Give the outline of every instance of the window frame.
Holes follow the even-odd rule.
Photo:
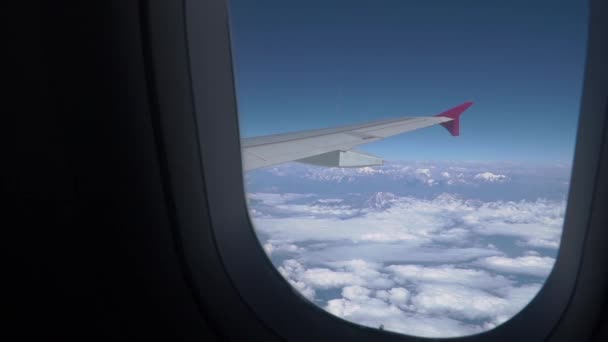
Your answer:
[[[300,341],[322,340],[377,341],[429,341],[438,339],[410,336],[351,323],[328,313],[303,297],[284,280],[262,249],[252,226],[245,200],[227,5],[225,0],[166,2],[156,0],[141,2],[141,25],[150,95],[153,99],[153,119],[163,166],[166,197],[170,205],[173,231],[184,272],[202,314],[216,326],[220,335],[237,340],[253,336],[257,339]],[[590,314],[599,315],[602,303],[598,300],[608,282],[605,276],[594,271],[608,268],[608,253],[601,248],[608,240],[608,233],[601,227],[606,221],[606,186],[608,179],[606,112],[608,73],[606,67],[608,34],[607,5],[601,0],[591,0],[587,53],[581,109],[570,188],[561,243],[554,268],[538,295],[519,313],[502,325],[483,333],[450,339],[463,341],[566,340],[574,333],[578,341],[591,334],[593,321],[588,319]]]

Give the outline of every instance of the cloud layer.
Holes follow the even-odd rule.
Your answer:
[[[463,199],[447,194],[443,194],[432,199],[420,199],[412,197],[399,197],[390,193],[376,193],[369,198],[362,207],[347,204],[343,201],[324,202],[312,196],[285,194],[281,196],[274,194],[255,193],[250,195],[250,204],[257,231],[271,237],[277,243],[287,241],[291,243],[313,241],[342,242],[336,246],[344,253],[352,243],[356,243],[359,250],[363,244],[399,242],[411,249],[445,243],[461,245],[470,238],[491,237],[501,237],[514,238],[520,246],[556,249],[559,245],[566,201],[503,201],[485,202]],[[475,244],[465,249],[464,253],[475,251],[484,254],[497,254],[484,244]],[[432,247],[426,247],[420,251],[433,251]],[[300,202],[303,197],[309,202]]]
[[[417,194],[406,195],[387,191],[370,193],[360,192],[331,193],[331,186],[312,192],[310,187],[281,192],[281,184],[269,187],[267,183],[263,188],[268,190],[248,193],[249,206],[254,225],[264,249],[285,279],[304,296],[332,314],[363,325],[419,336],[436,337],[452,337],[473,334],[493,328],[515,315],[536,295],[552,268],[560,241],[563,218],[566,204],[563,195],[550,200],[542,197],[516,200],[483,200],[446,192],[425,196]],[[334,184],[356,183],[363,179],[375,180],[384,177],[412,179],[429,188],[468,184],[474,187],[493,187],[516,181],[522,176],[515,171],[503,168],[486,169],[457,166],[392,165],[382,168],[341,169],[299,168],[299,178]],[[279,177],[295,177],[291,168],[275,168],[264,171]],[[249,179],[250,183],[259,181],[254,177]]]

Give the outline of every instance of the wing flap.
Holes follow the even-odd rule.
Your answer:
[[[275,143],[255,146],[244,149],[243,154],[245,155],[244,162],[245,171],[261,167],[273,165],[314,156],[333,151],[344,151],[349,150],[358,145],[363,143],[380,140],[382,138],[364,139],[357,136],[344,133],[336,133],[328,135],[303,138]]]
[[[332,151],[326,153],[306,158],[295,160],[298,162],[320,166],[345,168],[377,166],[383,164],[383,160],[377,156],[357,151]]]

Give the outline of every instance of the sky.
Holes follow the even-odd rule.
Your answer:
[[[582,84],[586,44],[587,2],[578,0],[544,1],[408,1],[398,0],[368,1],[350,0],[265,1],[230,0],[232,42],[241,135],[247,137],[350,124],[392,117],[433,115],[469,100],[475,104],[462,115],[461,136],[453,138],[440,126],[420,130],[361,146],[361,150],[378,155],[387,160],[435,160],[572,162]]]

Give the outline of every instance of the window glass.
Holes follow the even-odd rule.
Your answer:
[[[249,211],[261,245],[282,276],[305,297],[328,312],[354,323],[412,335],[435,337],[455,337],[487,331],[511,318],[536,295],[551,271],[559,248],[569,183],[583,75],[588,8],[585,1],[341,1],[264,1],[230,0],[232,42]],[[381,139],[384,131],[346,133],[351,139],[368,139],[368,143],[347,150],[334,130],[259,138],[255,137],[356,124],[405,116],[420,117],[436,115],[468,101],[474,102],[461,116],[458,137],[449,123],[434,125]],[[310,158],[311,149],[316,149],[323,156]],[[334,152],[327,153],[327,146],[339,146]]]

